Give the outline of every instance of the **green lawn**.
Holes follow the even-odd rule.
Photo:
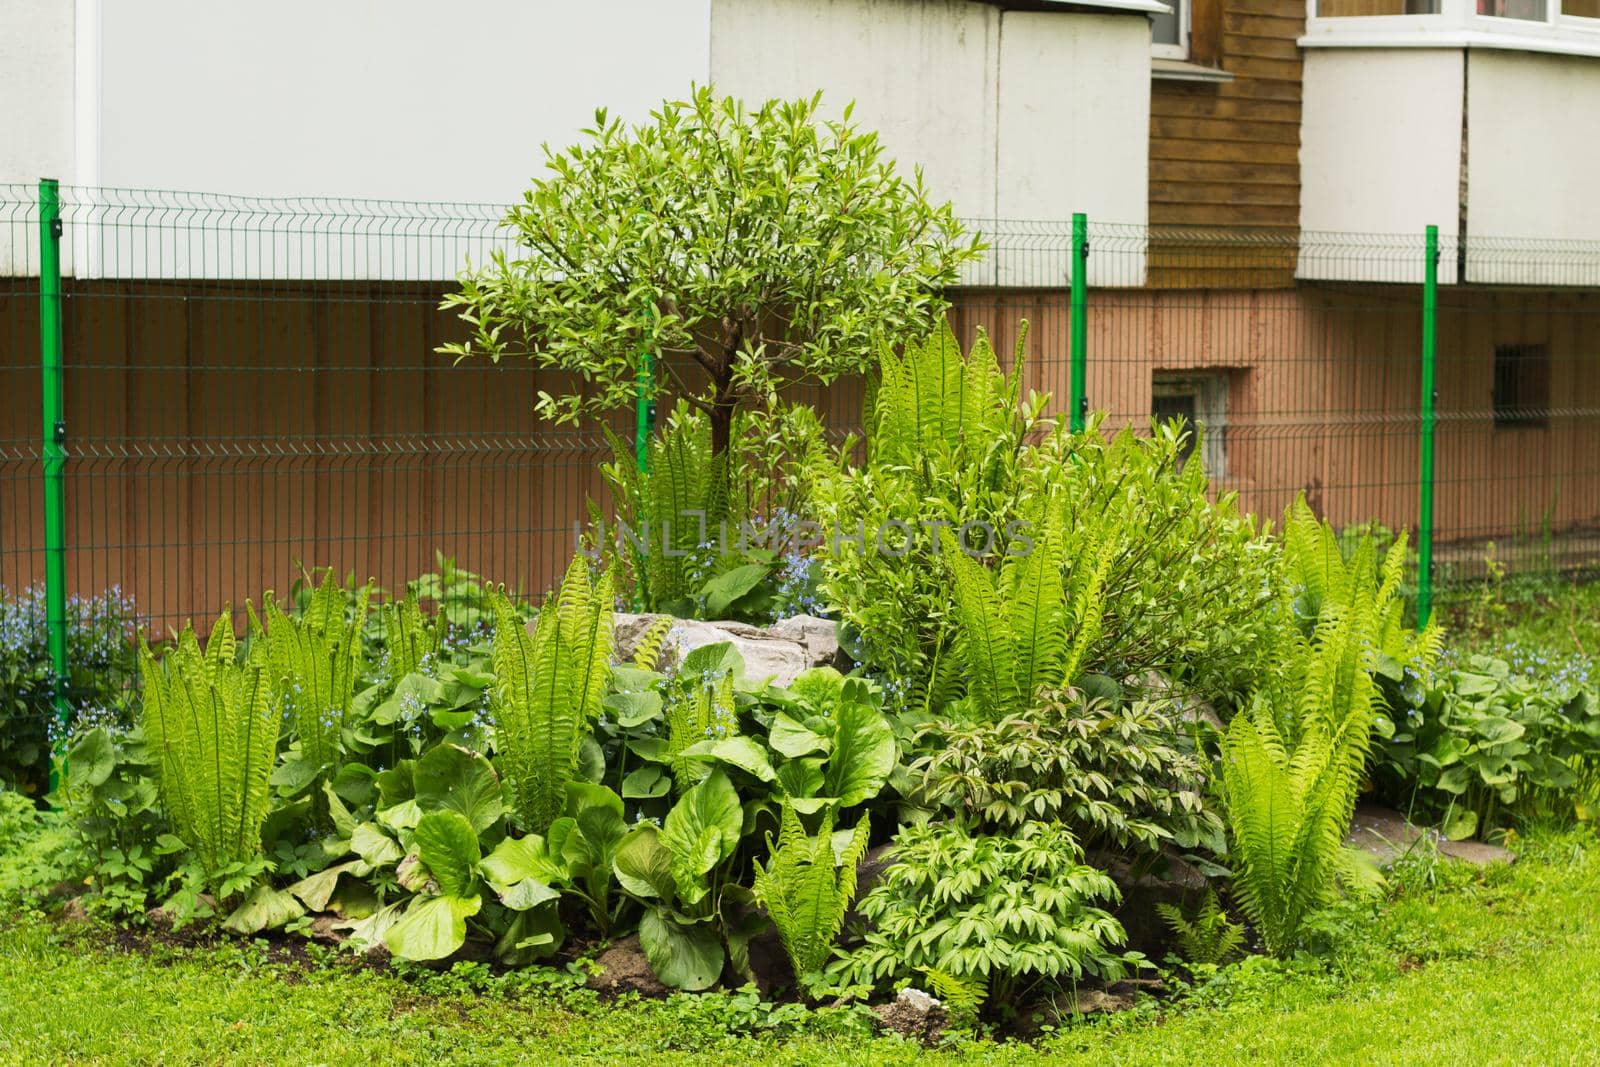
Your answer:
[[[1328,955],[1293,967],[1254,960],[1191,994],[1181,1010],[1148,1008],[1100,1026],[1078,1026],[1034,1046],[977,1042],[930,1057],[916,1045],[851,1033],[844,1021],[811,1022],[784,1038],[735,1033],[740,1010],[721,997],[604,1005],[588,993],[561,994],[516,981],[480,979],[480,992],[466,991],[470,975],[408,980],[372,972],[275,962],[264,949],[237,943],[198,949],[122,950],[101,931],[22,916],[0,931],[0,1062],[416,1063],[602,1062],[861,1064],[929,1062],[1022,1063],[1364,1062],[1593,1063],[1600,1057],[1600,927],[1600,848],[1588,834],[1526,842],[1523,862],[1476,877],[1443,871],[1444,888],[1423,888],[1418,876],[1382,910],[1348,907],[1325,922]]]

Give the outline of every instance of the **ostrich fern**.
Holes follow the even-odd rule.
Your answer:
[[[347,618],[344,593],[330,570],[301,617],[290,616],[269,593],[264,605],[266,659],[278,703],[288,717],[300,745],[301,758],[313,767],[325,768],[337,762],[343,750],[341,736],[348,720],[357,682],[364,670],[362,637],[369,607],[370,585],[356,591],[354,610]],[[260,624],[252,617],[252,630],[260,630]]]
[[[259,851],[261,828],[269,804],[269,780],[275,760],[279,729],[263,647],[256,643],[243,663],[236,663],[237,647],[229,610],[224,611],[213,627],[203,652],[191,626],[183,629],[176,646],[159,661],[141,642],[140,664],[144,684],[141,717],[144,735],[157,759],[161,800],[177,836],[196,853],[208,872],[251,857]]]
[[[1371,539],[1363,540],[1347,562],[1339,553],[1331,529],[1316,521],[1299,500],[1285,519],[1285,565],[1316,616],[1309,635],[1295,634],[1289,641],[1290,691],[1273,700],[1259,694],[1250,707],[1236,716],[1223,739],[1223,784],[1236,860],[1235,891],[1241,906],[1274,954],[1290,953],[1305,914],[1327,901],[1350,865],[1344,842],[1383,699],[1375,674],[1385,656],[1425,666],[1436,653],[1438,638],[1432,627],[1413,638],[1400,626],[1400,587],[1405,560],[1404,536],[1390,550],[1380,566]]]
[[[856,868],[867,849],[870,823],[864,815],[858,823],[837,863],[832,844],[834,812],[829,809],[815,838],[807,835],[791,804],[784,804],[778,840],[775,844],[768,833],[769,860],[765,866],[757,864],[752,889],[755,897],[771,917],[798,979],[818,972],[828,960],[856,889]]]
[[[574,778],[582,739],[599,713],[609,675],[613,627],[612,607],[613,585],[609,572],[594,581],[582,556],[573,559],[558,591],[546,599],[531,632],[503,592],[491,596],[496,628],[492,656],[496,679],[491,705],[502,777],[515,798],[517,811],[527,832],[543,833],[565,808],[567,783]]]

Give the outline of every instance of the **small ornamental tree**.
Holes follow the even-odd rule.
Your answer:
[[[767,102],[755,110],[699,87],[688,100],[665,103],[645,124],[630,129],[601,109],[582,143],[557,154],[546,148],[547,171],[506,218],[522,249],[466,272],[445,302],[471,327],[470,340],[440,349],[457,357],[522,354],[584,382],[582,394],[538,396],[539,414],[562,423],[630,406],[642,380],[686,398],[710,417],[713,456],[728,450],[736,410],[772,399],[779,380],[827,383],[841,375],[871,369],[882,345],[930,330],[947,307],[939,291],[957,280],[959,266],[983,250],[977,239],[968,237],[949,204],[930,204],[919,170],[910,180],[897,175],[877,135],[854,127],[847,107],[842,121],[819,121],[820,98]]]

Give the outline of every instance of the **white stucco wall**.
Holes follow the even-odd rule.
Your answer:
[[[1468,70],[1468,242],[1467,273],[1468,281],[1598,285],[1600,278],[1592,251],[1581,257],[1568,250],[1543,247],[1526,239],[1600,242],[1600,58],[1475,50],[1470,54]],[[1508,255],[1505,239],[1521,239],[1522,248]]]
[[[1306,278],[1406,282],[1422,280],[1422,257],[1404,243],[1430,224],[1439,226],[1444,263],[1452,262],[1458,229],[1463,83],[1462,51],[1450,49],[1340,49],[1308,49],[1305,55],[1301,154],[1301,223],[1303,236],[1299,275]],[[1319,231],[1372,237],[1336,239],[1319,235]],[[1453,272],[1442,268],[1441,281],[1452,281]]]
[[[1142,15],[1100,15],[1080,11],[1010,12],[964,0],[716,0],[712,9],[711,70],[716,89],[751,99],[799,96],[824,88],[826,105],[835,113],[854,100],[854,119],[878,132],[902,168],[921,163],[931,191],[969,219],[1064,219],[1081,210],[1100,222],[1144,223],[1147,215],[1149,77],[1148,22]],[[1067,278],[1069,255],[992,255],[970,282],[1059,285]],[[1131,273],[1125,260],[1115,265],[1123,280]]]
[[[73,154],[73,74],[74,6],[64,0],[5,0],[0,5],[0,274],[31,273],[31,248],[26,240],[19,242],[17,220],[24,210],[19,203],[33,200],[38,179],[45,177],[70,179]]]

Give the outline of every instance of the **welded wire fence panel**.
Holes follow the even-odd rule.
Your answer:
[[[556,429],[534,418],[535,392],[569,384],[523,360],[453,364],[435,350],[462,330],[437,304],[462,266],[509,247],[500,206],[254,198],[63,187],[68,591],[86,596],[117,585],[159,629],[292,585],[305,569],[327,567],[397,592],[441,557],[537,597],[567,563],[591,501],[609,506],[598,466],[612,455],[599,430]],[[1423,235],[1289,234],[1089,224],[1086,259],[1075,256],[1070,218],[1051,221],[978,221],[990,249],[951,295],[953,324],[966,341],[983,327],[1008,365],[1026,319],[1024,389],[1050,393],[1065,412],[1073,354],[1070,285],[1075,268],[1085,271],[1087,401],[1109,431],[1147,432],[1152,417],[1183,417],[1205,429],[1191,456],[1247,511],[1273,521],[1298,493],[1337,525],[1413,528],[1418,521]],[[1511,567],[1581,567],[1600,553],[1600,250],[1571,244],[1446,239],[1442,242],[1438,361],[1437,558],[1441,581],[1483,574],[1488,541]],[[36,190],[0,187],[0,374],[0,585],[19,590],[43,577]],[[791,387],[789,397],[816,405],[835,440],[860,427],[863,381]],[[623,414],[614,426],[629,438],[634,420]]]

